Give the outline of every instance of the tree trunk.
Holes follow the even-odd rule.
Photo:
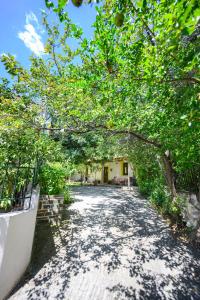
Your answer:
[[[172,163],[170,158],[170,154],[168,150],[167,150],[162,157],[164,167],[165,175],[167,183],[168,186],[171,194],[172,199],[174,200],[176,198],[177,194],[175,184],[175,171],[174,171]]]

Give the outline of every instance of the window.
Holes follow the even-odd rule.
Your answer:
[[[128,163],[126,162],[124,163],[123,164],[123,175],[128,175]]]

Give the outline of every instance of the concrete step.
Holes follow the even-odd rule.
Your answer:
[[[61,200],[65,197],[61,195],[60,196],[52,195],[48,197],[47,196],[45,197],[41,196],[40,199],[40,200],[45,201],[50,201],[48,200],[53,201],[54,199]]]
[[[46,211],[48,212],[41,212],[43,213],[39,212],[37,213],[37,217],[44,216],[50,216],[54,213],[50,212]]]
[[[54,205],[52,204],[43,204],[42,207],[42,209],[53,209],[54,207]]]
[[[60,218],[59,214],[52,214],[54,215],[42,216],[37,216],[37,220],[45,220],[56,219]]]
[[[51,202],[57,200],[58,200],[58,201],[63,199],[63,197],[57,197],[59,198],[55,197],[53,198],[49,198],[43,199],[45,198],[40,198],[40,201],[44,201]]]
[[[47,200],[49,201],[45,200],[40,200],[40,203],[43,204],[52,204],[50,205],[55,204],[62,204],[64,200],[65,199],[59,200],[56,199],[52,200]]]

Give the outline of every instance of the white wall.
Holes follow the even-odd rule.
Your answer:
[[[117,177],[119,179],[127,179],[128,177],[132,177],[133,175],[133,171],[131,167],[129,162],[125,160],[121,161],[116,161],[110,162],[104,166],[108,166],[109,168],[109,180],[111,180],[115,177]],[[128,175],[123,175],[122,172],[122,165],[125,162],[129,163],[128,164]]]
[[[39,187],[33,191],[31,201],[31,207],[27,210],[15,212],[0,214],[0,300],[4,299],[21,278],[27,268],[30,261],[33,241],[35,228],[36,219],[38,203],[39,199]]]

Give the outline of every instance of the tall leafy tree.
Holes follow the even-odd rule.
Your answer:
[[[172,197],[176,197],[175,180],[175,172],[180,173],[199,165],[199,145],[200,141],[199,132],[199,81],[198,72],[199,58],[199,39],[198,7],[196,1],[189,2],[185,0],[176,2],[172,1],[138,1],[134,4],[130,1],[113,1],[106,2],[98,11],[94,27],[94,38],[90,40],[82,39],[82,30],[73,24],[68,17],[67,13],[62,10],[67,1],[59,1],[57,9],[52,2],[47,1],[47,6],[54,9],[61,21],[60,26],[50,25],[45,14],[43,20],[48,36],[45,59],[32,57],[30,70],[23,70],[13,57],[4,57],[3,62],[10,73],[17,77],[18,83],[29,89],[29,96],[39,102],[40,108],[44,117],[39,127],[49,131],[52,137],[62,129],[61,137],[67,134],[87,134],[94,132],[100,136],[107,134],[118,135],[124,135],[138,141],[150,149],[150,158],[160,157],[166,178]],[[77,49],[72,51],[68,44],[68,38],[75,38],[77,42]]]

